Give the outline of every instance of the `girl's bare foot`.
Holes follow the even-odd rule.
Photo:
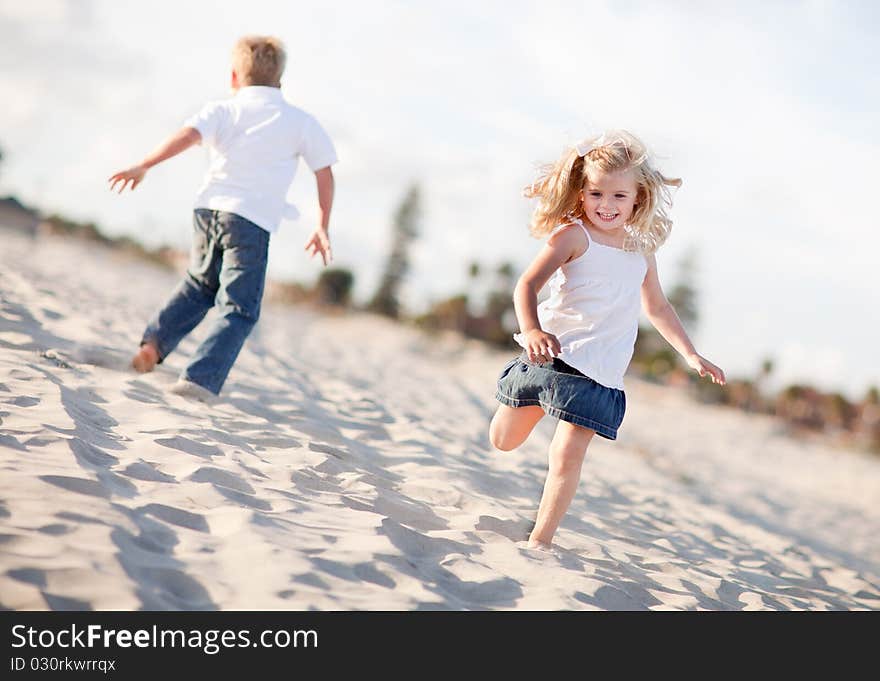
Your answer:
[[[144,373],[152,371],[158,362],[159,358],[158,353],[155,347],[149,343],[144,343],[132,360],[131,365],[138,373]]]
[[[547,543],[535,540],[530,538],[527,544],[527,548],[540,551],[551,552],[553,547],[551,543]]]

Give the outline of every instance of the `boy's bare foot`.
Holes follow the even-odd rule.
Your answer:
[[[152,371],[158,362],[159,358],[158,353],[155,347],[149,343],[144,343],[134,357],[132,358],[131,365],[137,372],[144,373]]]
[[[540,551],[551,552],[553,547],[551,543],[547,543],[535,540],[530,538],[527,544],[527,548]]]

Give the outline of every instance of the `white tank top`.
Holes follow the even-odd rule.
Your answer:
[[[538,306],[538,318],[543,330],[556,336],[561,344],[560,359],[602,385],[623,390],[623,376],[631,360],[638,331],[638,320],[641,306],[640,289],[647,271],[647,262],[644,255],[597,243],[591,239],[588,231],[580,220],[572,220],[585,230],[589,246],[582,256],[562,265],[549,280],[550,297]],[[522,334],[515,334],[514,339],[523,346]]]

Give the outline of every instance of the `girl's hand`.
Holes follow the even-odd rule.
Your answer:
[[[536,363],[542,363],[550,361],[561,352],[561,346],[558,340],[555,336],[540,329],[533,329],[524,333],[525,347],[529,360]]]
[[[693,354],[686,358],[688,365],[698,373],[701,377],[710,376],[712,382],[720,385],[724,385],[726,381],[724,373],[720,368],[698,354]]]
[[[120,185],[118,191],[121,194],[128,184],[131,183],[130,189],[134,190],[143,179],[147,171],[146,167],[142,165],[137,165],[130,168],[117,172],[108,179],[110,183],[110,190],[115,191],[118,183]]]

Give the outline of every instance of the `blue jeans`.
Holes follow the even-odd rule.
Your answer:
[[[167,303],[150,321],[143,335],[141,344],[149,342],[157,348],[160,362],[175,349],[179,342],[200,323],[210,309],[216,305],[220,314],[208,336],[201,344],[181,376],[185,380],[198,384],[215,394],[219,393],[247,337],[258,320],[264,288],[270,234],[250,221],[233,213],[196,208],[193,221],[194,229],[190,263],[184,279],[178,286]]]

